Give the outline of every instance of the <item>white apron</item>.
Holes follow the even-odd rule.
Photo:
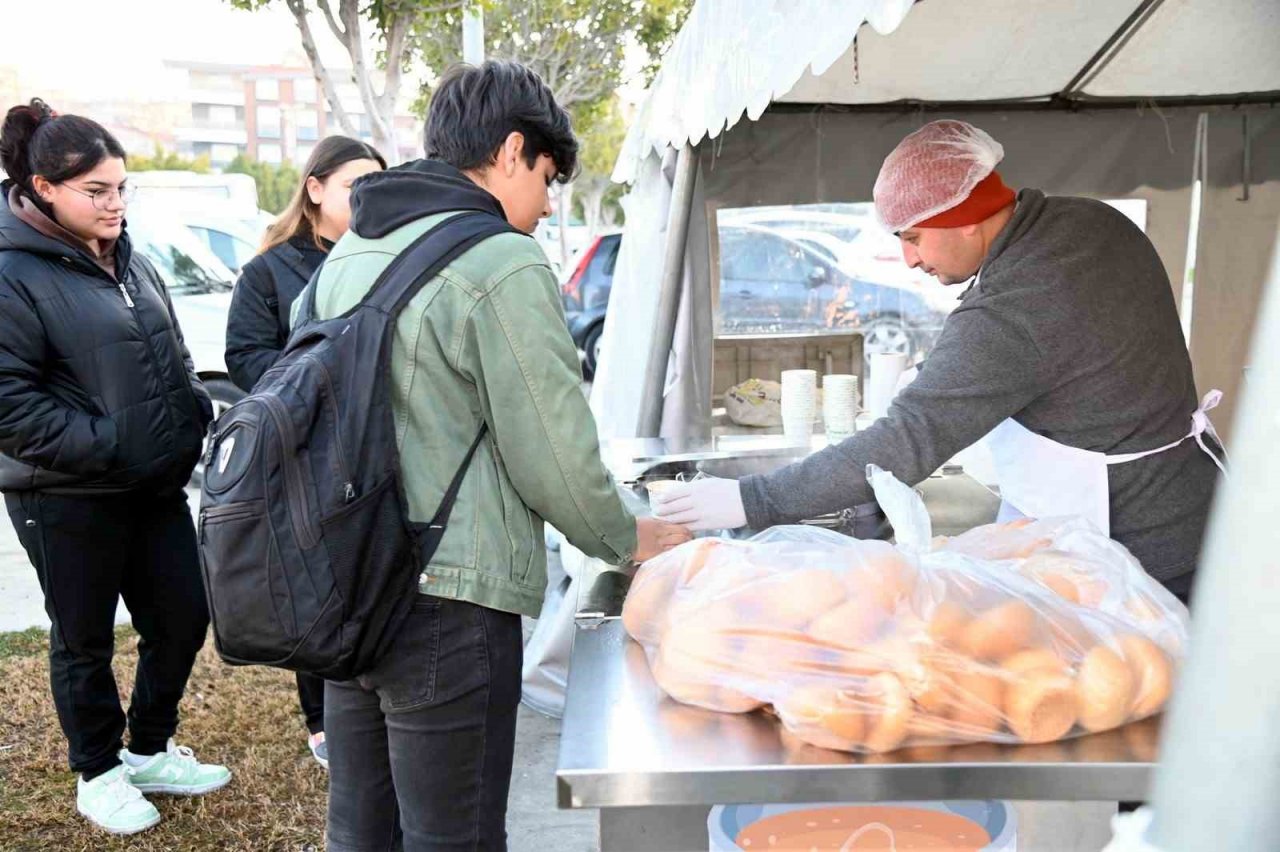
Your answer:
[[[1108,468],[1173,449],[1192,438],[1225,475],[1225,466],[1204,443],[1203,434],[1207,432],[1219,445],[1223,445],[1206,414],[1220,402],[1222,394],[1216,389],[1207,393],[1191,418],[1191,431],[1184,437],[1167,445],[1142,452],[1112,455],[1070,447],[1032,432],[1011,418],[1002,422],[985,439],[993,458],[1003,501],[997,520],[1001,522],[1023,516],[1038,518],[1078,515],[1090,520],[1103,534],[1110,535],[1110,517]]]

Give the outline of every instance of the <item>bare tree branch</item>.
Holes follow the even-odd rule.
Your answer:
[[[342,105],[331,76],[319,56],[309,24],[305,0],[286,0],[287,7],[293,15],[301,36],[303,49],[311,65],[313,73],[320,83],[332,114],[345,134],[353,136],[358,135],[350,116]]]
[[[388,117],[392,125],[392,131],[394,135],[394,118],[395,106],[401,87],[407,34],[412,20],[412,12],[402,11],[396,15],[389,28],[386,35],[387,46],[386,51],[384,85],[382,94],[378,99],[379,112]]]
[[[331,31],[337,40],[349,49],[348,38],[348,33],[343,30],[335,19],[329,4],[328,0],[317,0],[317,5],[323,13],[329,27]]]

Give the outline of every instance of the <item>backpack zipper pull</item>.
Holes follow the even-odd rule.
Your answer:
[[[122,295],[127,306],[134,309],[135,305],[128,293],[123,281],[118,281],[118,287]]]
[[[344,485],[344,494],[345,502],[350,503],[356,498],[356,492],[352,482],[346,482]]]

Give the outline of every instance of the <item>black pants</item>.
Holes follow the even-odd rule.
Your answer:
[[[324,730],[324,680],[316,675],[299,672],[295,674],[299,703],[304,715],[308,732],[313,735]]]
[[[458,601],[420,596],[392,648],[372,672],[353,681],[326,684],[326,739],[329,745],[330,779],[327,840],[329,852],[367,852],[506,849],[505,821],[514,750],[517,711],[521,692],[522,633],[519,616]]]
[[[143,754],[163,752],[178,723],[178,704],[208,627],[208,614],[198,561],[195,532],[184,491],[163,496],[135,493],[93,497],[56,496],[32,492],[6,495],[6,505],[20,540],[36,570],[50,620],[50,681],[56,710],[69,746],[70,769],[92,777],[116,766],[126,723],[111,666],[114,649],[114,615],[122,595],[140,639],[136,677],[127,717],[132,752]]]

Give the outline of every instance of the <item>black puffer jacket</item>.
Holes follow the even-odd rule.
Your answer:
[[[228,318],[225,359],[231,380],[244,391],[249,392],[260,378],[277,360],[288,339],[291,306],[327,255],[308,237],[295,237],[255,257],[244,266],[234,292]]]
[[[162,280],[144,256],[133,254],[127,232],[116,243],[116,279],[94,263],[88,254],[40,233],[0,204],[0,492],[35,490],[71,495],[180,488],[186,483],[199,456],[213,407],[196,374]],[[2,198],[7,198],[11,182],[4,182]]]

